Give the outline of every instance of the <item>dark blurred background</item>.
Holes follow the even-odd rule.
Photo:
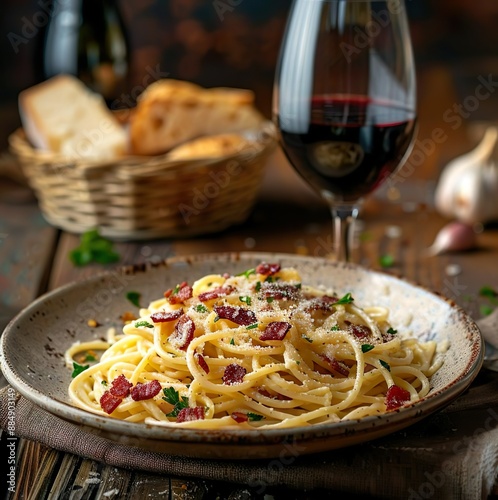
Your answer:
[[[257,97],[257,106],[269,117],[271,106],[271,91],[274,67],[290,0],[122,0],[118,2],[128,31],[131,50],[131,65],[129,91],[137,93],[153,75],[189,80],[205,86],[234,86],[254,89]],[[442,62],[452,65],[455,77],[465,86],[465,78],[479,66],[477,73],[498,73],[498,0],[407,0],[417,65],[421,67]],[[0,152],[6,149],[8,135],[20,124],[17,108],[18,92],[36,83],[42,78],[37,68],[42,29],[35,29],[23,43],[13,46],[13,35],[20,35],[27,21],[36,20],[44,0],[1,0],[0,7]]]

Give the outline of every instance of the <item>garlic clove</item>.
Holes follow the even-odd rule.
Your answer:
[[[475,248],[477,244],[477,239],[476,234],[472,226],[461,222],[456,221],[448,224],[439,231],[432,245],[427,250],[427,254],[431,256],[439,255],[443,253],[468,250]]]
[[[494,157],[495,150],[498,143],[498,127],[488,127],[480,144],[472,151],[450,162],[442,171],[435,193],[435,207],[444,216],[454,218],[467,223],[480,222],[487,222],[491,220],[498,220],[498,163]]]

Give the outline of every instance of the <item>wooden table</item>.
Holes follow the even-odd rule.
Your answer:
[[[361,214],[354,256],[356,261],[372,269],[382,269],[382,256],[391,255],[395,260],[387,270],[443,293],[464,307],[477,319],[484,299],[478,296],[483,285],[497,285],[498,227],[489,226],[478,236],[478,248],[474,251],[434,257],[424,253],[445,221],[431,207],[432,191],[439,168],[450,158],[468,149],[470,144],[465,125],[453,131],[443,119],[443,113],[458,101],[450,72],[435,66],[420,73],[420,123],[419,138],[430,138],[435,128],[443,128],[448,139],[437,146],[416,172],[397,185],[399,198],[389,201],[383,192],[368,200]],[[260,198],[249,221],[219,234],[190,239],[116,243],[123,264],[160,260],[171,256],[223,251],[253,250],[326,256],[331,253],[332,238],[329,211],[297,176],[278,153],[270,162]],[[56,229],[45,222],[29,189],[3,177],[0,181],[0,323],[2,327],[20,310],[41,294],[70,281],[80,279],[103,269],[99,264],[76,269],[70,262],[67,253],[78,244],[78,236]],[[104,494],[112,490],[119,491],[118,498],[261,498],[244,485],[206,482],[117,469],[20,439],[17,454],[17,484],[16,493],[7,498],[107,498]],[[326,492],[270,490],[264,492],[277,498],[314,498]]]

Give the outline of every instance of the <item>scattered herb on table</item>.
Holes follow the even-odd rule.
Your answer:
[[[393,256],[388,254],[386,254],[379,257],[379,265],[383,268],[388,268],[392,267],[395,263],[395,260]]]
[[[108,264],[117,262],[120,258],[119,254],[113,250],[114,243],[100,235],[98,230],[91,230],[82,234],[80,238],[80,242],[79,246],[72,250],[69,255],[70,259],[75,266],[81,267],[89,264],[93,262],[100,264]]]
[[[84,371],[88,369],[89,367],[89,365],[81,365],[75,362],[73,362],[73,371],[71,377],[74,378]]]
[[[126,294],[127,301],[128,300],[134,305],[137,307],[140,307],[140,301],[141,295],[139,292],[133,291],[131,291]]]

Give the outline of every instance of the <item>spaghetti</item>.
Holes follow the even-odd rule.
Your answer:
[[[208,275],[192,284],[181,283],[140,311],[140,318],[125,325],[120,336],[110,329],[106,342],[99,341],[74,344],[66,353],[67,366],[77,366],[76,361],[90,351],[103,351],[98,361],[82,368],[69,385],[69,395],[75,405],[91,412],[133,422],[211,429],[232,427],[261,429],[312,425],[382,414],[418,400],[429,392],[429,378],[442,364],[435,341],[421,342],[398,333],[388,322],[388,310],[380,307],[360,308],[349,293],[342,297],[303,284],[297,270],[263,262],[256,268],[237,275]]]

